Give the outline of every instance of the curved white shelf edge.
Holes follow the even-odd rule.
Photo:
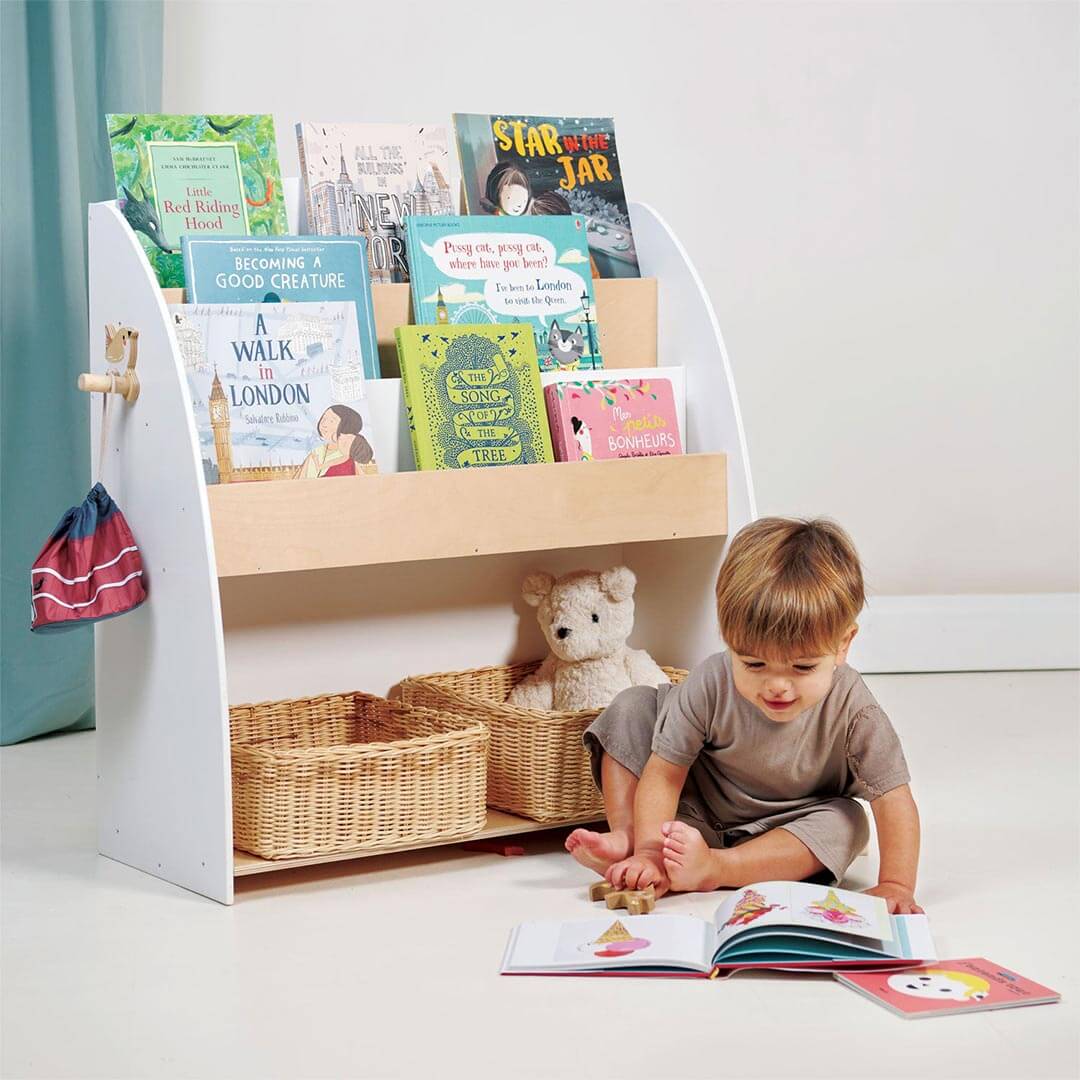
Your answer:
[[[149,599],[138,611],[95,626],[99,776],[99,851],[114,859],[227,904],[232,902],[234,877],[225,640],[210,515],[182,361],[161,292],[137,239],[112,201],[89,207],[91,372],[106,371],[101,340],[105,323],[134,326],[140,331],[138,372],[143,390],[135,407],[115,404],[111,448],[103,480],[132,525],[144,556]],[[681,244],[651,207],[634,203],[631,212],[642,272],[659,280],[658,342],[664,362],[683,364],[688,372],[686,445],[694,451],[728,454],[728,530],[732,535],[755,515],[753,488],[733,377],[712,305]],[[686,599],[699,577],[715,572],[723,546],[721,540],[683,541],[685,556],[674,571],[664,541],[635,544],[635,566],[657,567],[658,575],[638,595],[678,594],[657,619],[653,639],[666,634],[690,655],[704,655],[715,635],[710,598]],[[296,223],[297,186],[286,180],[287,199]],[[98,445],[99,409],[92,409],[92,446]]]
[[[757,516],[748,451],[734,378],[716,315],[706,290],[684,247],[662,217],[647,204],[633,203],[629,207],[642,276],[658,279],[658,354],[664,364],[682,364],[688,369],[685,443],[698,452],[725,452],[728,458],[727,492],[729,532],[730,536]]]
[[[89,279],[90,371],[104,372],[103,326],[107,323],[138,328],[140,396],[133,407],[117,400],[111,408],[111,445],[102,480],[127,517],[142,552],[149,600],[133,613],[95,625],[99,852],[224,903],[232,903],[233,889],[231,792],[223,628],[210,516],[185,377],[163,297],[137,239],[112,202],[89,206]],[[100,409],[92,408],[92,446],[97,447]]]

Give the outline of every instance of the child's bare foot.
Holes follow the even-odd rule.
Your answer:
[[[573,831],[566,839],[565,848],[578,862],[602,875],[612,864],[628,858],[632,851],[632,844],[629,834],[622,830],[601,833],[579,828]]]
[[[711,891],[719,887],[718,861],[722,853],[709,848],[702,835],[696,828],[679,821],[669,821],[662,826],[663,842],[662,853],[663,863],[673,891]]]

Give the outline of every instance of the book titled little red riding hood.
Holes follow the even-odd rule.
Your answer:
[[[1060,994],[983,957],[939,961],[917,968],[891,973],[885,971],[834,974],[839,981],[904,1018],[917,1018],[936,1015],[949,1015],[1056,1002],[1060,1000]]]

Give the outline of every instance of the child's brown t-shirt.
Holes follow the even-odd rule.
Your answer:
[[[910,777],[900,742],[889,720],[857,672],[845,664],[835,670],[832,687],[822,701],[787,721],[772,721],[736,691],[729,652],[713,655],[694,668],[682,684],[662,688],[652,746],[653,753],[674,764],[695,767],[696,778],[713,814],[726,824],[755,821],[840,795],[871,800],[909,782]]]

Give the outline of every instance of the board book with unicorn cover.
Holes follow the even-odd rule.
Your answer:
[[[513,929],[503,960],[501,974],[591,974],[711,976],[743,969],[830,971],[838,969],[896,968],[936,959],[926,915],[889,915],[884,899],[839,888],[798,882],[772,881],[739,888],[718,907],[711,922],[695,916],[655,914],[617,917],[612,912],[576,922],[529,922]]]
[[[645,378],[606,379],[583,379],[556,382],[544,388],[545,399],[556,458],[560,461],[585,461],[679,454],[683,452],[672,386],[669,380],[651,375]]]
[[[834,974],[840,982],[904,1018],[924,1018],[930,1016],[951,1015],[1058,1002],[1061,994],[1028,979],[1005,967],[983,958],[965,958],[942,961],[897,973],[877,972]]]
[[[584,221],[579,215],[523,218],[450,216],[409,217],[405,225],[415,323],[476,327],[516,322],[530,325],[540,370],[590,370],[603,367]]]

